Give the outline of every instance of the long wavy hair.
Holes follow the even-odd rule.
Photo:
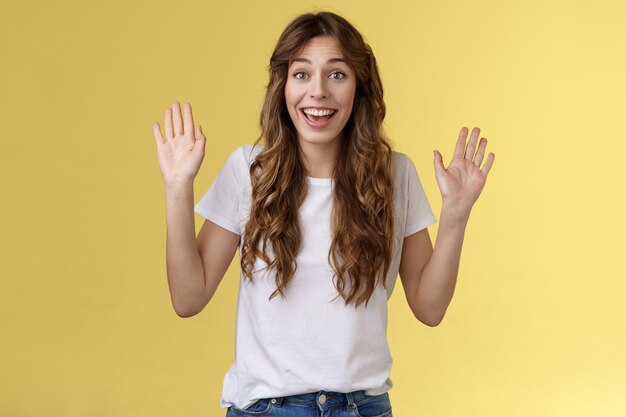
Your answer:
[[[359,32],[344,18],[329,12],[301,14],[288,25],[279,38],[269,63],[269,81],[260,117],[261,134],[253,146],[265,139],[264,148],[250,164],[252,195],[250,214],[245,228],[241,256],[241,267],[245,277],[251,281],[255,260],[260,257],[270,270],[274,268],[277,288],[270,296],[269,301],[278,294],[285,298],[284,290],[297,269],[296,259],[302,240],[298,211],[307,194],[308,185],[301,158],[297,131],[289,115],[284,94],[290,62],[311,38],[330,35],[336,39],[349,66],[354,70],[356,77],[356,88],[352,112],[342,132],[340,152],[332,175],[334,180],[333,210],[331,218],[332,241],[327,260],[334,271],[334,284],[346,305],[354,301],[356,307],[365,301],[365,307],[381,278],[386,289],[386,277],[390,266],[394,241],[394,187],[392,165],[393,152],[391,144],[383,131],[382,125],[386,112],[383,96],[383,89],[374,54]],[[273,257],[268,256],[268,248],[273,252]]]

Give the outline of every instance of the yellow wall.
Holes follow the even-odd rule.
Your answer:
[[[174,100],[192,102],[196,119],[209,137],[205,159],[195,184],[195,201],[204,193],[232,149],[255,139],[269,56],[282,28],[299,13],[327,8],[349,18],[372,45],[382,72],[388,108],[387,129],[398,150],[412,156],[436,215],[442,205],[434,174],[432,149],[440,150],[448,164],[460,126],[480,126],[497,158],[468,225],[455,296],[441,326],[431,329],[413,318],[399,284],[390,302],[389,339],[394,359],[391,396],[395,416],[611,417],[626,414],[626,326],[624,245],[626,69],[626,8],[622,1],[504,1],[388,2],[358,0],[321,3],[294,0],[253,2],[115,2],[12,2],[0,13],[1,226],[0,309],[0,417],[220,416],[221,381],[233,358],[238,269],[238,255],[213,300],[201,314],[188,320],[177,317],[170,303],[165,270],[165,200],[151,123],[163,123],[163,112]]]

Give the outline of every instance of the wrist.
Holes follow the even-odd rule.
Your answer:
[[[166,197],[171,197],[175,198],[190,192],[193,193],[193,181],[178,181],[174,182],[167,182],[165,185],[165,191]]]
[[[461,209],[457,206],[452,206],[444,204],[441,211],[440,218],[440,223],[448,226],[452,226],[465,227],[469,221],[470,211],[463,209]]]

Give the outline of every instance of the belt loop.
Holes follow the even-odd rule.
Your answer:
[[[348,400],[348,409],[350,409],[354,408],[354,398],[352,398],[352,393],[347,391],[346,396]]]

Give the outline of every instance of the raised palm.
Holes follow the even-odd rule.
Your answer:
[[[447,168],[444,167],[442,156],[436,149],[434,162],[436,179],[442,196],[443,206],[459,217],[469,216],[472,207],[478,198],[485,184],[487,176],[495,159],[495,153],[489,154],[482,168],[480,168],[485,153],[487,142],[486,138],[482,138],[477,149],[476,144],[480,132],[480,128],[474,128],[466,147],[466,140],[469,130],[464,126],[460,132],[456,144],[453,157]]]
[[[165,109],[165,127],[166,141],[164,142],[158,123],[154,122],[153,131],[157,146],[159,164],[166,184],[169,185],[192,182],[198,172],[203,159],[206,140],[200,126],[194,128],[191,104],[185,103],[184,107],[184,118],[181,114],[179,102],[174,102],[171,108]]]

